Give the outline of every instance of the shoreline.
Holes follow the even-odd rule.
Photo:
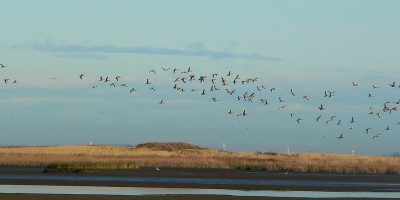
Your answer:
[[[152,168],[143,168],[131,170],[107,170],[79,173],[42,173],[43,168],[37,167],[0,167],[0,184],[5,185],[43,185],[66,186],[98,186],[131,187],[175,188],[223,189],[240,190],[275,190],[306,191],[347,192],[396,191],[400,191],[400,176],[396,175],[374,175],[352,174],[296,173],[255,172],[229,169],[193,169],[171,168],[161,168],[160,172]]]
[[[9,200],[27,200],[25,199],[34,200],[74,200],[78,198],[81,200],[134,200],[138,199],[143,200],[188,200],[186,199],[195,200],[205,200],[203,199],[212,200],[310,200],[310,198],[306,198],[276,197],[242,197],[230,196],[208,195],[165,195],[155,196],[151,195],[137,196],[122,196],[114,195],[116,196],[93,195],[49,195],[27,194],[0,194],[0,199]],[[358,200],[362,200],[367,198],[346,198],[344,199]],[[368,198],[368,200],[383,200],[386,198]],[[323,198],[329,200],[335,200],[342,199],[344,198]]]

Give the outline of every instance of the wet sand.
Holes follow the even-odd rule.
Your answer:
[[[176,195],[154,196],[110,196],[88,195],[47,195],[25,194],[0,194],[0,199],[9,200],[28,200],[26,199],[33,200],[73,200],[77,199],[82,200],[190,200],[236,200],[311,200],[306,198],[294,198],[256,197],[241,197],[227,196],[205,195]],[[346,199],[357,200],[361,200],[364,198],[325,198],[323,199],[332,200]],[[381,200],[383,199],[369,198],[367,200]]]
[[[290,173],[254,172],[237,170],[221,169],[191,169],[169,168],[162,168],[159,172],[152,168],[146,168],[131,170],[119,170],[99,171],[80,173],[42,173],[43,169],[39,167],[0,167],[0,184],[7,185],[54,185],[77,186],[107,186],[130,187],[150,187],[173,188],[193,188],[216,189],[264,190],[283,190],[324,191],[400,191],[400,186],[394,186],[397,188],[390,188],[374,187],[375,183],[384,184],[400,184],[400,176],[396,175],[374,174],[376,175],[354,174],[331,174],[301,173]],[[60,180],[56,178],[64,176],[68,176],[73,178],[77,178],[106,177],[104,178],[121,177],[150,178],[156,180],[159,178],[181,178],[214,179],[219,179],[235,181],[236,180],[248,180],[252,181],[263,180],[267,180],[273,182],[285,181],[292,182],[305,181],[318,183],[312,186],[292,185],[278,185],[234,184],[229,181],[223,184],[209,184],[183,183],[165,183],[156,181],[144,182],[127,182],[115,180],[100,181],[74,180]],[[23,180],[19,179],[7,178],[2,179],[1,175],[16,175],[22,178],[26,176],[41,177],[54,177],[51,179],[29,179]],[[319,186],[318,182],[336,182],[345,184],[350,182],[349,187],[338,184],[332,184],[328,187],[323,185]],[[353,185],[354,182],[369,184],[371,187],[361,187],[356,184]]]

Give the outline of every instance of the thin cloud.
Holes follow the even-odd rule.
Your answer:
[[[258,54],[239,54],[227,51],[221,51],[209,50],[201,46],[196,46],[184,49],[165,48],[146,46],[125,46],[103,45],[98,45],[88,46],[77,44],[64,44],[51,42],[47,41],[42,43],[35,43],[28,47],[38,50],[47,52],[62,53],[72,53],[76,54],[83,53],[110,53],[114,54],[123,53],[128,53],[150,55],[178,56],[197,57],[204,57],[216,60],[221,59],[245,59],[250,60],[273,61],[278,61],[281,59],[272,57],[268,57]]]

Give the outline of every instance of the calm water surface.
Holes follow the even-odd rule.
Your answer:
[[[308,191],[275,191],[271,190],[251,191],[238,190],[216,189],[206,189],[184,188],[159,188],[137,187],[110,187],[88,186],[54,186],[32,185],[0,185],[0,193],[32,194],[62,194],[89,195],[93,194],[106,195],[174,195],[178,194],[183,195],[220,195],[243,196],[274,197],[290,197],[313,198],[387,198],[400,199],[400,192],[330,192]]]

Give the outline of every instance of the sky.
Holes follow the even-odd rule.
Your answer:
[[[16,84],[0,83],[1,145],[60,145],[87,144],[132,145],[152,141],[181,141],[219,149],[225,144],[229,151],[286,151],[288,146],[292,152],[350,153],[353,149],[357,154],[368,155],[390,154],[400,150],[398,143],[400,139],[399,112],[385,113],[381,109],[385,101],[394,102],[400,99],[399,77],[400,71],[400,24],[400,1],[347,1],[221,1],[155,1],[111,1],[45,0],[31,1],[5,0],[0,2],[0,62],[8,67],[0,69],[0,79],[18,80]],[[179,93],[172,88],[176,76],[170,71],[165,71],[160,67],[180,69],[180,73],[190,67],[196,76],[207,75],[208,82],[213,72],[225,77],[229,71],[243,78],[259,78],[256,83],[241,85],[228,85],[219,92],[201,95],[201,90],[212,85],[196,82],[178,83],[186,88],[196,88],[200,91]],[[98,80],[100,76],[122,76],[116,89]],[[237,101],[235,97],[249,91],[258,92],[252,103]],[[228,110],[239,113],[245,110],[249,115],[244,117],[227,115]],[[335,97],[323,98],[325,90],[335,91]],[[149,78],[157,92],[151,92],[145,82]],[[237,90],[232,97],[222,91],[227,88]],[[270,103],[267,107],[259,102],[259,98],[267,98]],[[317,110],[320,103],[325,105],[325,111]],[[255,90],[256,86],[266,86],[264,91]],[[317,123],[315,119],[320,114],[323,120]],[[396,89],[388,86],[396,80]],[[285,103],[278,103],[278,97],[284,98]],[[310,96],[310,101],[305,101],[301,96]],[[213,103],[211,97],[217,97],[220,101]],[[325,124],[334,114],[338,117]],[[133,86],[138,92],[128,93]],[[290,93],[290,88],[296,92],[295,98]],[[356,123],[350,123],[352,117],[356,117]],[[299,125],[296,121],[297,117],[303,119]],[[268,90],[273,87],[278,89],[272,93]],[[365,128],[373,127],[367,135]],[[380,118],[376,116],[379,111],[384,115]],[[152,69],[156,71],[156,76],[148,71]],[[374,115],[368,115],[372,106]],[[157,104],[164,98],[164,105]],[[343,133],[344,139],[336,139]],[[86,74],[82,80],[77,76]],[[360,85],[354,88],[353,81]],[[278,108],[286,104],[285,110]],[[335,125],[341,119],[342,125]],[[127,83],[127,88],[119,86]],[[380,87],[373,89],[372,84]],[[374,97],[368,98],[370,92]]]

